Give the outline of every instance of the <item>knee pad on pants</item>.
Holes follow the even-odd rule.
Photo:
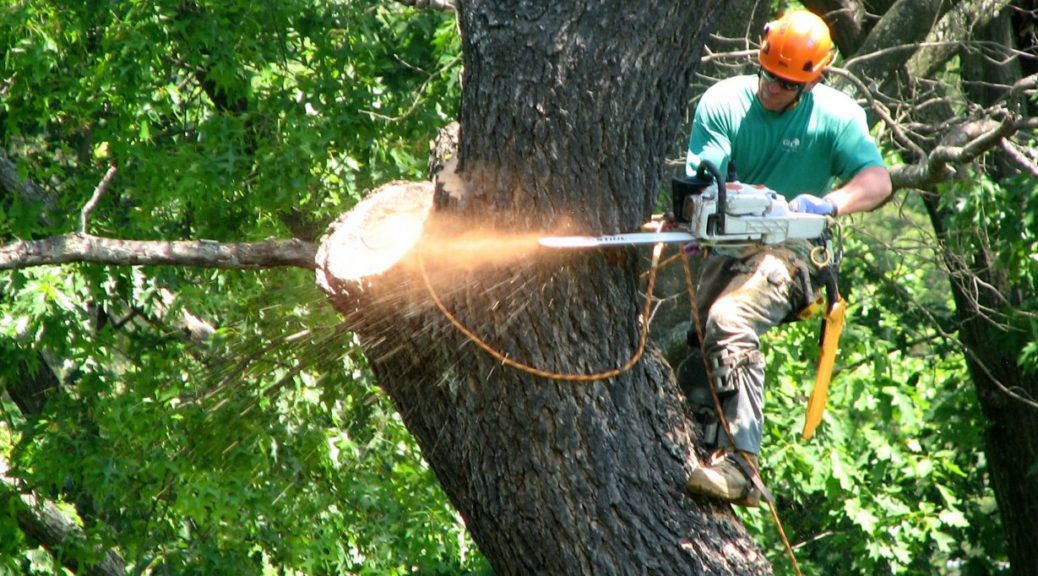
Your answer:
[[[727,349],[708,355],[708,361],[709,371],[715,391],[721,400],[738,393],[740,380],[738,372],[745,365],[764,362],[760,351],[755,349],[739,352],[732,352]]]

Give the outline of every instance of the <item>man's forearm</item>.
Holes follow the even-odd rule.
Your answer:
[[[828,193],[825,197],[836,206],[838,214],[842,215],[873,210],[883,204],[891,194],[892,188],[890,177],[885,167],[875,166],[865,168],[860,171],[849,181],[843,186]]]

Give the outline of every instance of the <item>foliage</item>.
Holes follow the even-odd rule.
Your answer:
[[[351,337],[338,331],[328,314],[299,296],[305,279],[292,273],[284,278],[266,278],[261,290],[248,294],[252,281],[234,277],[227,287],[245,310],[261,310],[270,317],[235,322],[236,329],[222,331],[209,346],[197,346],[180,338],[143,335],[126,340],[113,328],[89,331],[90,341],[48,341],[47,350],[78,369],[68,393],[52,398],[43,417],[21,423],[10,461],[21,477],[47,498],[71,500],[82,515],[99,520],[96,530],[125,554],[158,570],[216,573],[252,572],[262,567],[294,568],[303,572],[407,571],[412,563],[429,570],[455,563],[465,545],[461,528],[394,412],[377,390]],[[70,327],[73,334],[88,332],[77,309],[49,310],[48,320]],[[12,306],[10,316],[21,320],[23,311]],[[15,301],[30,301],[32,296],[18,292]],[[26,320],[28,331],[45,332]],[[39,290],[38,283],[28,282],[25,290]],[[274,293],[277,306],[263,304]],[[76,282],[74,272],[62,280]]]
[[[120,553],[136,573],[455,573],[482,569],[481,559],[392,407],[379,391],[353,336],[341,331],[309,274],[296,271],[244,272],[143,268],[123,269],[82,266],[37,268],[0,274],[0,382],[10,387],[30,373],[53,369],[62,382],[40,414],[21,414],[9,397],[1,402],[0,458],[19,480],[81,521],[88,539]],[[90,221],[90,232],[122,238],[247,240],[289,235],[312,239],[369,188],[391,178],[423,178],[429,140],[457,103],[458,45],[451,16],[369,1],[212,2],[201,0],[67,2],[35,0],[1,7],[4,87],[0,125],[3,146],[24,177],[43,186],[58,204],[46,217],[24,198],[0,198],[0,238],[24,238],[77,229],[75,218],[110,164],[119,170]],[[56,574],[89,558],[61,558],[30,541],[6,509],[0,516],[0,573]],[[212,326],[212,334],[189,332],[192,317]]]
[[[375,183],[415,173],[424,164],[429,136],[450,112],[457,83],[456,52],[451,22],[434,13],[418,13],[373,2],[329,2],[302,0],[287,2],[144,2],[113,0],[105,2],[25,2],[6,8],[0,44],[7,48],[3,135],[6,148],[23,154],[20,166],[37,182],[50,184],[72,214],[78,212],[111,162],[119,166],[120,177],[94,223],[97,233],[128,232],[148,237],[252,238],[285,231],[281,212],[312,220],[311,225],[327,221]],[[16,234],[32,231],[23,213],[7,220]]]

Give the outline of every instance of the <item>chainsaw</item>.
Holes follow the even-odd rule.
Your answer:
[[[656,230],[597,236],[549,236],[538,239],[541,246],[552,248],[580,248],[665,243],[692,243],[703,247],[738,246],[754,244],[780,244],[788,240],[813,240],[826,238],[831,218],[821,215],[791,212],[785,198],[775,191],[761,185],[749,185],[737,182],[731,164],[727,183],[713,163],[703,160],[694,176],[675,177],[672,182],[673,213],[663,217],[655,217],[642,228]]]
[[[712,163],[703,160],[694,176],[677,177],[672,180],[673,213],[659,218],[655,217],[642,228],[649,231],[597,236],[552,236],[540,238],[539,243],[547,248],[583,248],[668,243],[685,243],[688,253],[697,248],[715,248],[781,244],[789,240],[809,241],[814,244],[809,257],[818,268],[826,270],[823,275],[828,303],[823,321],[820,343],[821,352],[814,387],[809,402],[802,436],[804,440],[811,438],[822,419],[839,339],[844,324],[845,306],[836,283],[837,267],[842,255],[842,247],[838,245],[835,254],[832,248],[833,235],[829,226],[835,223],[830,217],[791,211],[785,198],[773,190],[761,185],[748,185],[738,182],[731,161],[727,182]],[[837,232],[837,240],[842,244],[838,226],[833,226]]]

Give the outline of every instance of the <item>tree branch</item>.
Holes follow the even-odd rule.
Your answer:
[[[987,27],[998,14],[1009,4],[1011,0],[992,0],[985,2],[959,2],[944,16],[928,37],[932,42],[925,43],[933,48],[918,51],[908,62],[908,71],[913,78],[933,78],[950,60],[964,51],[983,50],[1009,54],[1010,48],[1003,43],[980,43],[970,40],[976,29]]]
[[[80,232],[87,235],[90,215],[95,208],[114,177],[117,169],[113,163],[108,169],[101,181],[95,189],[87,204],[82,208],[80,216]]]
[[[25,268],[44,265],[86,262],[114,265],[163,265],[190,266],[229,269],[251,269],[284,267],[315,268],[314,258],[317,250],[314,244],[295,239],[266,241],[250,243],[223,243],[209,240],[187,241],[140,241],[112,239],[77,233],[72,233],[36,240],[14,242],[0,247],[0,270]]]
[[[213,325],[194,314],[186,308],[181,307],[177,310],[178,314],[173,319],[173,324],[185,332],[189,337],[190,341],[196,344],[203,344],[213,337],[217,330]],[[164,320],[170,316],[177,298],[175,294],[166,288],[160,288],[159,293],[161,300],[161,305],[155,307],[160,319]]]
[[[1038,164],[1032,161],[1023,153],[1009,140],[1007,138],[1001,142],[1001,147],[1008,157],[1015,162],[1020,169],[1027,172],[1034,178],[1038,179]]]
[[[451,0],[398,0],[401,4],[413,7],[419,9],[446,10],[456,10],[455,3]]]
[[[115,550],[105,550],[90,544],[76,522],[59,510],[55,504],[19,489],[17,480],[7,475],[7,464],[0,458],[0,505],[14,512],[19,528],[31,539],[51,552],[58,551],[54,556],[74,573],[78,571],[94,576],[122,576],[126,574],[123,558]],[[79,563],[84,557],[100,558],[93,563],[83,566]]]
[[[917,144],[906,135],[899,124],[891,116],[888,110],[874,98],[871,92],[859,78],[845,69],[836,67],[830,67],[829,72],[842,77],[852,83],[868,102],[869,108],[888,126],[897,142],[911,152],[913,158],[922,158],[927,155]]]
[[[928,189],[938,182],[951,176],[955,172],[948,164],[966,164],[993,148],[999,146],[1001,142],[1022,128],[1029,125],[1027,119],[1017,119],[1010,116],[1000,123],[993,123],[988,119],[962,125],[957,132],[967,135],[968,143],[962,146],[943,144],[938,146],[931,151],[925,160],[914,164],[897,166],[889,169],[894,190],[908,188]],[[982,124],[986,130],[982,133],[971,138],[968,133],[971,128]]]
[[[844,67],[869,83],[889,88],[896,78],[899,71],[919,49],[919,44],[925,41],[935,22],[954,5],[942,0],[897,0],[862,40],[855,54],[869,55],[869,59],[855,58],[844,63]],[[897,50],[887,50],[898,46]]]

